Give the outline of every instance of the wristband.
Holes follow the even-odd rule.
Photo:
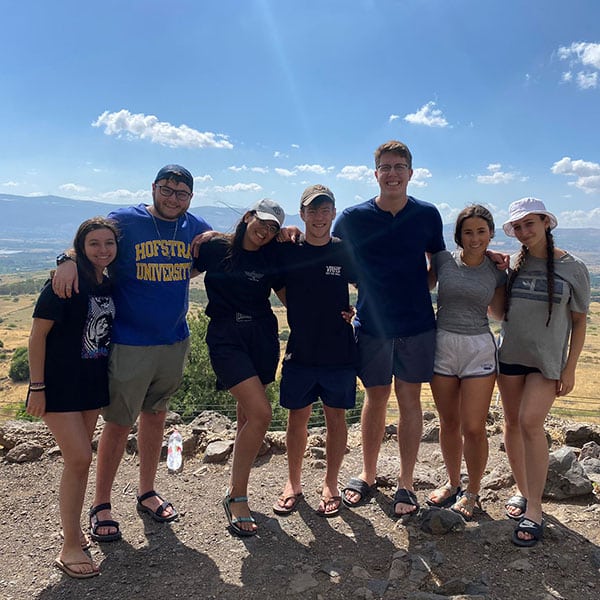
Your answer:
[[[46,389],[45,385],[44,387],[34,388],[30,388],[29,391],[31,393],[45,391]]]

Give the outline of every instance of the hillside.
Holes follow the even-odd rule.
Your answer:
[[[106,214],[119,206],[97,202],[77,200],[53,196],[27,197],[0,193],[0,273],[6,273],[46,269],[53,265],[55,256],[70,244],[78,225],[84,220],[93,216]],[[600,229],[595,228],[575,229],[558,228],[556,235],[557,243],[579,256],[589,265],[600,267]],[[207,220],[215,230],[230,232],[240,215],[235,208],[215,206],[192,207],[190,212]],[[514,252],[518,246],[514,238],[509,238],[499,229],[491,247],[509,253]],[[453,225],[445,225],[444,232],[448,248],[454,248]],[[299,226],[301,222],[297,214],[286,216],[286,223]]]

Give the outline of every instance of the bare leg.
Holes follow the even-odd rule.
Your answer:
[[[271,420],[271,407],[265,393],[265,388],[256,375],[234,386],[229,390],[238,403],[239,414],[242,418],[238,423],[238,431],[234,447],[231,474],[230,493],[231,497],[247,496],[248,481],[252,465],[257,455]],[[250,513],[247,503],[230,503],[231,514],[235,517],[249,517]],[[237,524],[241,529],[251,530],[256,529],[256,525],[248,522],[241,522]]]
[[[155,412],[142,412],[140,416],[138,434],[138,445],[140,462],[139,485],[139,495],[154,490],[156,473],[158,468],[164,435],[164,425],[166,417],[166,411]],[[144,500],[143,504],[155,512],[166,499],[154,496]],[[167,507],[161,514],[166,518],[173,514],[173,507]]]
[[[361,414],[361,428],[363,463],[363,470],[359,477],[371,486],[375,483],[378,457],[384,434],[387,404],[391,391],[391,385],[367,387],[365,393],[365,398]],[[351,504],[360,501],[360,494],[349,490],[344,493],[347,499]]]
[[[461,383],[460,417],[462,430],[464,437],[464,454],[469,480],[467,490],[475,495],[479,494],[481,482],[487,463],[489,449],[486,428],[486,422],[495,380],[495,374],[487,377],[464,379]]]
[[[395,389],[399,410],[398,441],[400,457],[400,472],[398,478],[398,486],[412,491],[414,470],[422,434],[423,420],[420,399],[421,383],[409,383],[395,378]],[[416,510],[413,505],[398,503],[395,508],[396,514],[408,514]]]
[[[93,506],[111,502],[112,488],[120,462],[122,458],[126,445],[130,427],[110,422],[106,422],[103,429],[98,446],[95,496]],[[99,527],[96,532],[99,536],[113,534],[117,531],[115,527]],[[111,511],[105,510],[97,513],[98,520],[112,520]]]
[[[528,499],[529,493],[526,480],[523,442],[519,420],[522,397],[525,386],[525,376],[511,376],[499,374],[498,379],[498,386],[500,391],[504,416],[504,442],[507,456],[517,488],[517,493]],[[516,516],[521,516],[518,507],[507,507],[506,511]]]
[[[312,409],[312,405],[299,409],[290,410],[288,416],[286,438],[288,469],[288,479],[285,485],[280,499],[278,502],[282,508],[288,508],[293,505],[294,499],[289,497],[302,493],[301,474],[304,453],[306,449],[307,437],[307,427]],[[284,504],[281,500],[286,498],[289,498]]]
[[[338,479],[340,469],[346,449],[347,437],[347,428],[344,409],[336,408],[332,408],[324,405],[324,412],[326,420],[327,431],[326,444],[326,455],[327,465],[325,477],[325,482],[322,493],[324,498],[331,498],[335,496],[339,496]]]
[[[549,455],[547,442],[544,427],[544,421],[555,399],[556,389],[556,381],[544,378],[540,373],[533,373],[526,376],[522,399],[520,415],[521,430],[523,439],[524,457],[528,495],[527,509],[524,516],[537,523],[542,523],[542,497],[547,477]],[[533,538],[530,534],[519,532],[518,536],[525,541]]]
[[[456,377],[434,376],[431,382],[431,387],[440,420],[440,445],[446,468],[450,485],[456,487],[460,485],[460,471],[463,447],[460,423],[461,382]],[[431,496],[431,500],[438,502],[444,500],[444,498]]]
[[[63,545],[59,557],[64,563],[69,563],[72,570],[81,573],[88,573],[98,570],[81,546],[81,514],[92,456],[90,428],[93,433],[92,423],[96,421],[99,411],[92,411],[57,413],[46,413],[44,417],[45,422],[53,434],[61,450],[64,466],[59,489],[61,519],[64,538]]]

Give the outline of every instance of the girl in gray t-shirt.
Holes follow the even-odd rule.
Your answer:
[[[427,503],[432,506],[449,507],[467,520],[472,518],[475,506],[479,504],[480,483],[487,463],[488,445],[485,425],[497,372],[496,345],[490,329],[487,315],[489,308],[495,318],[502,319],[506,273],[485,255],[494,231],[494,222],[491,213],[482,205],[472,205],[462,210],[456,221],[455,240],[459,248],[454,254],[444,251],[434,254],[432,258],[432,270],[438,281],[436,353],[431,387],[440,419],[440,444],[448,475],[448,483],[430,493]],[[460,469],[463,452],[468,472],[468,487],[461,491]]]
[[[588,271],[582,261],[555,246],[551,230],[558,225],[556,217],[546,209],[542,201],[532,198],[514,201],[509,208],[510,217],[503,227],[506,234],[516,238],[523,244],[520,253],[514,257],[507,287],[506,310],[499,350],[500,372],[498,380],[504,410],[506,450],[517,487],[517,494],[508,500],[506,507],[507,516],[520,520],[511,538],[516,546],[533,546],[543,537],[542,495],[547,475],[548,451],[544,429],[544,421],[556,397],[567,395],[574,388],[576,364],[584,344],[586,329],[586,315],[590,300],[590,281]]]

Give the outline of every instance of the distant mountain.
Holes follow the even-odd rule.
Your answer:
[[[52,265],[57,254],[71,244],[75,231],[82,221],[95,215],[104,215],[120,206],[97,202],[76,200],[55,196],[27,197],[0,193],[0,273],[46,269]],[[600,228],[573,229],[559,228],[556,233],[557,244],[579,256],[590,265],[600,265]],[[206,219],[214,229],[221,231],[232,231],[240,215],[230,208],[212,206],[192,207],[191,212]],[[499,227],[491,247],[510,254],[519,248],[515,238],[507,238]],[[456,246],[453,240],[453,225],[445,225],[444,231],[447,247],[452,250]],[[301,220],[297,214],[286,215],[286,225],[295,225],[301,227]]]

